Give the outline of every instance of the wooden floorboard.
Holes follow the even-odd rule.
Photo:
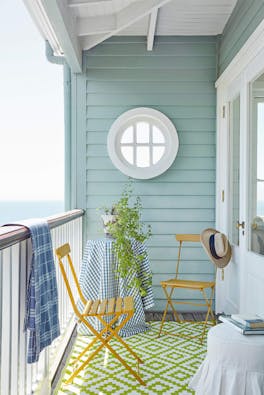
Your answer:
[[[206,312],[180,312],[182,313],[178,313],[180,318],[180,319],[184,320],[193,321],[204,321],[206,316]],[[163,312],[157,311],[146,312],[148,311],[145,312],[146,321],[161,321],[162,319]],[[175,321],[173,314],[170,312],[168,312],[166,317],[166,321]]]

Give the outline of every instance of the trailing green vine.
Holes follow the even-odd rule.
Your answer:
[[[152,278],[147,273],[143,273],[139,276],[142,263],[146,257],[146,252],[138,254],[133,251],[131,240],[133,239],[138,242],[143,243],[151,236],[151,229],[149,225],[146,230],[141,221],[141,212],[142,208],[141,199],[137,196],[134,204],[129,204],[132,197],[132,187],[130,182],[125,187],[120,199],[109,212],[116,215],[116,220],[107,224],[108,233],[114,238],[113,249],[117,259],[117,272],[121,278],[128,278],[132,279],[128,285],[130,287],[138,288],[141,296],[145,296],[148,288],[152,282]]]

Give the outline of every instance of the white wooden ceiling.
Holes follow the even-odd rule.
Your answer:
[[[228,19],[231,14],[237,0],[24,0],[25,3],[42,34],[49,42],[56,55],[64,55],[75,72],[81,71],[81,52],[91,48],[113,35],[146,35],[147,49],[152,51],[155,35],[214,35],[221,34]]]

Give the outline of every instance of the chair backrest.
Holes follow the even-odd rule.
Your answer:
[[[181,251],[183,242],[193,242],[197,243],[198,241],[200,244],[200,234],[176,234],[175,237],[178,242],[179,242],[178,255],[176,267],[176,279],[178,278],[179,270],[179,265],[181,257]]]
[[[56,255],[58,259],[61,272],[66,286],[67,292],[68,292],[73,309],[76,315],[80,318],[81,313],[80,313],[75,301],[69,280],[67,274],[65,267],[64,267],[66,263],[69,265],[72,276],[80,298],[85,306],[87,302],[81,290],[80,286],[72,260],[70,255],[71,251],[69,243],[66,243],[56,249]]]

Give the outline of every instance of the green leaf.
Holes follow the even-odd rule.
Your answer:
[[[141,223],[141,215],[142,205],[140,197],[137,196],[134,202],[130,204],[133,192],[131,179],[125,186],[118,202],[113,205],[110,209],[104,208],[105,212],[117,214],[117,218],[116,222],[108,224],[108,231],[114,239],[113,248],[118,263],[117,268],[117,272],[121,278],[126,278],[129,273],[134,273],[133,279],[128,285],[129,288],[134,287],[139,289],[141,296],[145,296],[148,288],[152,282],[152,277],[145,273],[141,273],[141,277],[139,279],[139,274],[141,265],[147,254],[135,254],[132,248],[131,241],[133,239],[143,244],[151,235],[151,228],[149,224],[146,229],[145,225]]]

